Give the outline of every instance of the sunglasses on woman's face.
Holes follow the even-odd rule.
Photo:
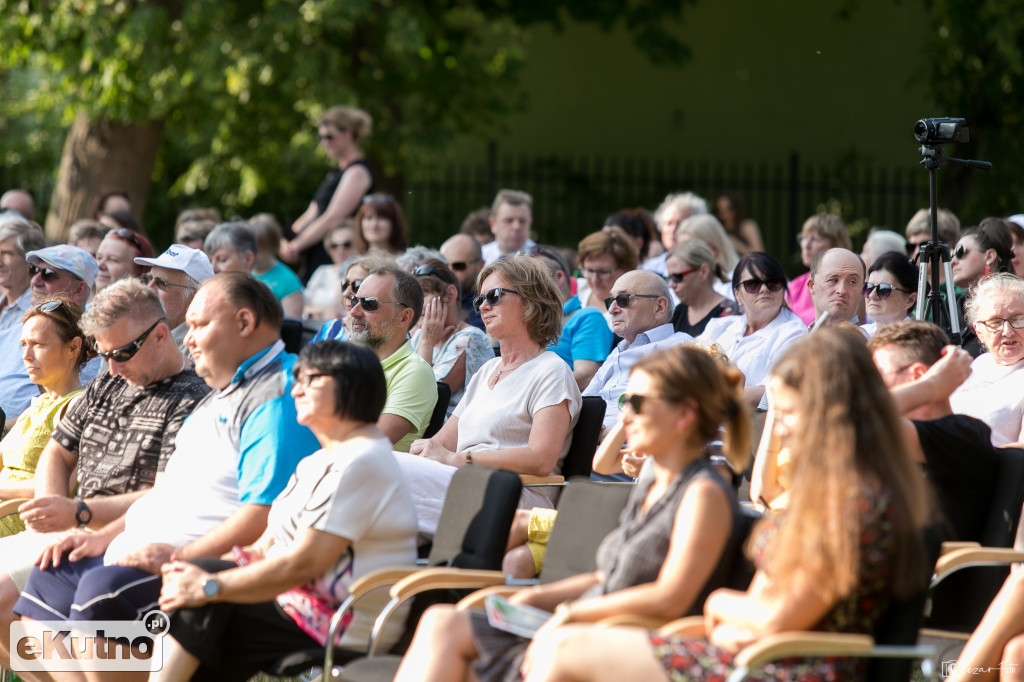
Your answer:
[[[632,411],[636,415],[641,415],[645,401],[649,399],[658,399],[658,396],[647,396],[640,394],[628,394],[624,393],[619,396],[618,404],[620,411],[628,404]]]
[[[866,299],[873,291],[880,300],[887,300],[891,295],[894,290],[909,294],[909,291],[895,287],[893,285],[886,283],[866,283],[863,288],[863,295]]]
[[[752,278],[741,282],[741,285],[747,294],[755,294],[759,292],[763,286],[767,287],[768,291],[774,293],[778,292],[783,288],[784,284],[783,280],[779,278],[770,278],[766,279]]]
[[[334,250],[339,248],[348,249],[353,247],[353,241],[346,241],[344,242],[340,242],[330,243],[328,246],[328,250]]]
[[[132,342],[120,348],[105,352],[100,350],[94,341],[94,351],[101,357],[109,361],[112,360],[124,363],[132,359],[139,351],[152,331],[161,323],[165,321],[165,318],[160,318],[137,338]]]
[[[399,305],[405,307],[410,307],[401,302],[380,300],[374,297],[359,297],[354,295],[349,297],[351,307],[354,308],[359,304],[365,312],[372,313],[378,311],[381,304],[388,304]]]
[[[57,279],[60,275],[58,271],[48,268],[41,268],[31,263],[28,268],[30,278],[34,278],[38,274],[43,282],[48,283],[52,282]]]
[[[669,281],[672,283],[678,284],[682,282],[685,276],[692,273],[696,271],[696,268],[690,268],[678,273],[670,273],[668,276]]]
[[[479,311],[485,302],[492,307],[498,305],[505,293],[521,296],[519,292],[509,289],[498,287],[474,298],[473,303],[474,308]]]
[[[340,285],[343,292],[347,289],[351,288],[352,294],[358,293],[358,290],[361,285],[363,280],[359,279],[347,280],[349,279],[342,279]]]
[[[958,259],[958,260],[962,260],[967,254],[971,252],[971,249],[966,247],[962,244],[957,246],[954,252],[954,257]]]

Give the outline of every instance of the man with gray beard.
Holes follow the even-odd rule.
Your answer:
[[[377,426],[391,441],[396,451],[407,452],[413,440],[420,438],[429,422],[437,397],[436,383],[431,366],[416,353],[409,341],[409,330],[418,322],[423,306],[423,291],[415,277],[396,267],[383,267],[372,270],[360,286],[358,294],[351,297],[351,340],[366,345],[376,353],[382,364],[387,382],[387,400]]]

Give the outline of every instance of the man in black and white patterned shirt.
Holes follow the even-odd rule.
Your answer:
[[[156,292],[134,279],[124,279],[105,288],[94,298],[80,324],[85,333],[94,337],[96,350],[109,361],[109,373],[93,380],[60,423],[40,457],[36,473],[36,497],[21,507],[21,517],[30,530],[0,541],[0,632],[8,632],[13,606],[35,559],[44,548],[60,538],[62,532],[87,532],[110,523],[121,523],[125,510],[152,486],[157,473],[163,470],[172,451],[179,426],[210,388],[187,365],[172,335]],[[69,479],[77,464],[78,487],[74,499],[70,498]],[[0,658],[6,658],[7,638],[0,636]]]

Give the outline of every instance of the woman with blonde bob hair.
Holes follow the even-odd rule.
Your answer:
[[[537,476],[557,475],[570,443],[583,399],[570,368],[556,353],[545,349],[558,338],[563,318],[560,294],[546,266],[533,257],[523,255],[499,259],[483,269],[478,278],[480,294],[474,301],[489,335],[499,342],[501,356],[485,362],[468,383],[462,399],[440,431],[430,439],[415,440],[402,461],[408,479],[417,481],[412,487],[422,530],[427,533],[439,514],[448,482],[456,468],[475,463]],[[536,506],[554,507],[555,488],[524,488],[520,504],[525,508]]]
[[[736,368],[725,368],[703,348],[686,344],[647,356],[633,367],[626,391],[622,416],[630,446],[647,453],[638,481],[626,505],[618,528],[610,533],[597,551],[597,570],[518,592],[511,601],[554,613],[532,638],[539,646],[553,630],[566,621],[589,623],[623,614],[665,619],[701,612],[707,594],[726,582],[742,538],[741,516],[731,485],[716,474],[703,449],[726,426],[725,450],[740,469],[749,454],[750,421],[742,405],[742,377]],[[476,676],[483,681],[516,679],[524,657],[530,657],[530,640],[502,633],[489,626],[484,613],[459,611],[450,606],[437,606],[424,615],[397,680],[464,679],[477,658]]]
[[[728,280],[707,243],[701,240],[692,239],[677,243],[668,253],[666,260],[669,286],[680,300],[673,313],[672,322],[675,331],[683,332],[695,337],[701,334],[711,319],[739,314],[740,310],[735,302],[715,291],[715,284],[728,286]]]
[[[875,367],[860,332],[850,326],[821,329],[794,346],[776,365],[771,383],[778,428],[793,446],[793,483],[788,511],[765,517],[755,528],[749,550],[758,569],[747,592],[725,589],[712,592],[705,605],[706,638],[661,635],[632,628],[601,628],[570,624],[553,632],[534,655],[526,680],[722,680],[732,672],[735,652],[773,633],[796,630],[840,631],[873,635],[888,604],[894,598],[910,596],[926,586],[929,571],[922,533],[932,514],[921,475],[907,452],[895,404]],[[751,680],[864,679],[865,667],[861,658],[796,658],[752,672]]]
[[[677,229],[675,235],[677,243],[688,240],[695,239],[705,242],[715,255],[715,260],[726,278],[726,282],[719,282],[715,289],[724,296],[731,298],[731,288],[728,284],[732,277],[733,272],[740,258],[732,244],[727,233],[717,218],[711,215],[704,214],[690,217],[683,221]]]

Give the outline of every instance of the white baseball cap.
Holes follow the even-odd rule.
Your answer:
[[[142,265],[155,266],[182,271],[200,283],[213,276],[214,272],[209,259],[203,251],[180,244],[173,244],[159,256],[154,258],[135,257],[134,262]]]

